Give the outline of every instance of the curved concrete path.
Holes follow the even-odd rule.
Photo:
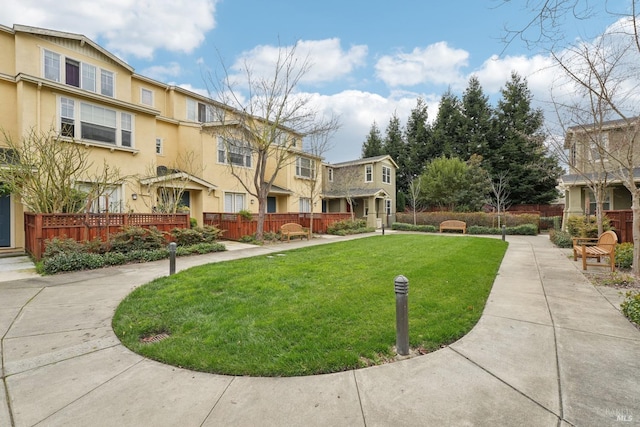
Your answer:
[[[0,426],[457,426],[615,426],[640,424],[640,332],[617,311],[618,294],[591,286],[564,251],[551,246],[547,237],[508,237],[509,247],[480,322],[467,336],[448,347],[427,355],[366,369],[309,377],[279,378],[234,377],[199,373],[157,363],[130,352],[120,344],[109,326],[115,307],[134,287],[168,273],[168,261],[0,283],[0,331],[1,341]],[[228,252],[178,260],[178,270],[207,262],[264,254],[289,248],[335,241],[327,238],[273,247],[249,248],[233,243]]]

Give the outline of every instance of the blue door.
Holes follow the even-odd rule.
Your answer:
[[[11,234],[10,195],[1,195],[0,198],[0,247],[9,247],[11,244]]]
[[[276,213],[276,197],[267,197],[267,213]]]

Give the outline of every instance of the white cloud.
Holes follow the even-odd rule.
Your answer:
[[[340,117],[342,126],[333,138],[333,147],[326,155],[326,160],[333,163],[357,159],[361,157],[362,145],[366,138],[372,125],[375,121],[383,136],[390,119],[395,112],[403,124],[410,112],[416,105],[418,94],[405,92],[401,93],[395,93],[387,98],[375,93],[352,90],[348,90],[332,95],[311,94],[310,104],[319,112],[327,114],[334,114]],[[426,97],[430,115],[437,111],[437,100],[432,97]]]
[[[534,93],[539,93],[546,92],[547,97],[554,75],[558,71],[554,71],[554,64],[551,58],[546,56],[538,55],[532,57],[520,56],[509,56],[502,58],[494,55],[482,64],[481,68],[473,73],[477,76],[485,92],[490,93],[498,93],[505,83],[510,80],[511,73],[515,71],[522,77],[527,78],[529,89]]]
[[[340,44],[340,39],[336,38],[322,40],[298,41],[295,46],[283,46],[261,45],[240,54],[231,68],[238,74],[242,74],[246,64],[250,64],[252,77],[261,77],[272,76],[279,56],[286,52],[290,52],[295,48],[295,56],[300,66],[306,60],[311,67],[302,77],[300,83],[315,84],[337,80],[349,74],[356,68],[364,65],[368,49],[365,45],[352,46],[347,50],[343,50]]]
[[[410,53],[398,53],[392,56],[384,56],[379,59],[376,65],[376,76],[392,87],[405,86],[413,86],[426,83],[433,84],[458,85],[465,79],[460,70],[468,65],[469,52],[461,49],[453,49],[445,42],[439,42],[422,49],[417,47]]]
[[[17,24],[48,28],[82,34],[92,39],[101,38],[105,48],[123,57],[132,56],[151,59],[157,49],[164,49],[175,52],[190,52],[202,43],[205,37],[205,33],[215,27],[214,13],[217,0],[184,0],[179,2],[174,0],[103,0],[99,2],[70,2],[55,0],[23,0],[5,2],[0,19],[4,25],[10,26]]]
[[[140,74],[153,79],[160,81],[166,81],[176,77],[180,76],[182,69],[179,63],[175,62],[172,62],[166,65],[158,65],[149,67],[144,69],[140,71]]]

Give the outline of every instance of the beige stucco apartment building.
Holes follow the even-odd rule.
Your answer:
[[[631,208],[631,195],[620,179],[620,161],[613,160],[611,156],[616,156],[626,165],[627,160],[638,156],[639,152],[637,146],[638,134],[637,117],[629,121],[617,120],[608,121],[593,125],[576,126],[569,128],[565,137],[564,147],[569,153],[569,174],[561,176],[561,183],[565,190],[565,220],[572,215],[595,214],[596,206],[596,197],[590,188],[599,183],[603,188],[603,210],[626,210]],[[640,163],[634,165],[634,181],[640,181]]]
[[[162,202],[161,188],[173,186],[177,179],[185,189],[180,201],[201,224],[204,212],[237,212],[244,209],[257,213],[258,203],[230,173],[230,163],[237,170],[243,168],[250,172],[255,166],[255,158],[248,147],[240,145],[231,149],[222,139],[226,124],[218,119],[232,115],[234,110],[202,95],[137,74],[132,67],[85,36],[45,29],[16,25],[12,28],[0,26],[0,128],[13,139],[21,139],[30,132],[52,132],[70,143],[83,145],[95,165],[105,162],[118,167],[122,176],[131,177],[124,183],[111,186],[105,196],[91,205],[93,212],[153,212]],[[323,203],[313,203],[308,196],[308,180],[317,175],[312,169],[322,160],[303,151],[302,136],[289,129],[285,131],[295,143],[289,146],[289,161],[278,174],[267,200],[267,211],[278,213],[321,211],[323,206],[332,212],[346,209],[344,204],[335,205],[340,196],[336,191]],[[0,195],[0,251],[18,250],[24,246],[23,206],[16,194]],[[375,224],[374,212],[395,212],[395,163],[387,158],[385,164],[392,166],[393,189],[387,181],[380,183],[381,192],[362,196],[370,203],[359,214]],[[377,160],[371,163],[376,170],[374,180],[382,179]],[[185,157],[189,159],[187,168],[180,165]],[[337,179],[340,165],[333,165]],[[78,189],[90,183],[77,182]],[[329,182],[319,175],[320,182]]]

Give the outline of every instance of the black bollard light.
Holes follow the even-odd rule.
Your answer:
[[[503,224],[502,227],[502,240],[505,241],[506,235],[506,225]]]
[[[171,242],[169,245],[169,260],[170,258],[169,274],[171,275],[175,274],[176,266],[176,248],[177,244],[175,242]]]
[[[396,298],[396,329],[397,333],[396,338],[396,350],[399,355],[405,356],[409,354],[408,312],[408,279],[400,274],[394,281],[394,286]]]

